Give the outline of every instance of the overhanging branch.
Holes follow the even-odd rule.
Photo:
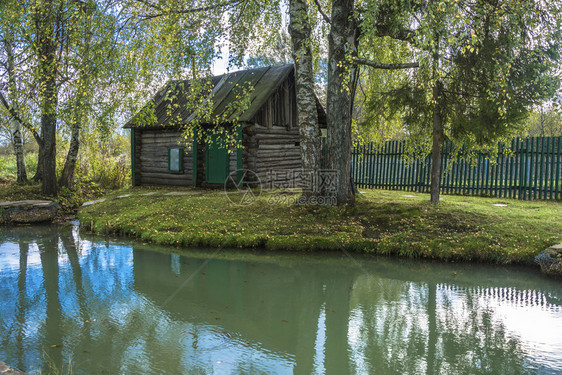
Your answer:
[[[165,15],[174,13],[177,14],[187,14],[200,13],[217,9],[240,3],[242,0],[231,0],[227,1],[217,4],[203,7],[178,10],[162,11],[161,13],[149,14],[142,16],[140,19],[147,20],[160,17]],[[139,1],[142,3],[152,8],[156,9],[161,10],[161,8],[149,3],[143,1]]]
[[[24,127],[31,132],[37,142],[41,147],[42,143],[42,139],[41,138],[34,128],[29,123],[25,121],[20,117],[15,109],[9,105],[4,96],[2,92],[0,90],[0,100],[5,108],[16,121],[17,121]]]
[[[322,9],[321,5],[319,2],[319,0],[314,0],[319,12],[322,16],[326,23],[331,24],[331,19],[327,15]]]
[[[377,25],[376,32],[377,36],[382,37],[386,36],[398,40],[405,41],[410,43],[414,43],[414,36],[417,30],[401,29],[395,29],[388,26],[382,25]]]
[[[364,65],[372,67],[377,69],[394,70],[402,69],[419,68],[419,62],[403,63],[389,63],[391,64],[381,63],[377,62],[363,58],[358,57],[354,59],[354,63],[358,65]]]

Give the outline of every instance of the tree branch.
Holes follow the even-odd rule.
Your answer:
[[[322,9],[321,5],[319,2],[319,0],[314,0],[319,12],[322,16],[326,23],[331,24],[331,19],[327,15]]]
[[[16,110],[9,105],[4,96],[2,92],[0,90],[0,100],[7,111],[10,113],[12,117],[28,130],[30,131],[39,145],[41,146],[43,141],[42,140],[40,136],[33,127],[33,126],[22,119],[18,114]]]
[[[417,30],[402,29],[394,30],[391,27],[383,25],[377,25],[376,32],[377,36],[382,37],[387,36],[394,39],[404,41],[411,43],[415,43],[413,37]]]
[[[354,63],[358,65],[366,65],[375,68],[380,69],[391,70],[406,69],[415,68],[419,68],[419,62],[403,63],[394,63],[390,64],[382,63],[377,62],[363,58],[358,57],[354,59]]]
[[[169,13],[184,14],[200,13],[217,9],[240,3],[241,0],[230,0],[218,4],[197,8],[186,9],[174,11],[169,11]],[[165,12],[154,14],[148,14],[141,17],[142,20],[147,20],[163,16],[167,13]],[[155,8],[151,3],[150,7]],[[146,5],[149,5],[142,1],[140,1]]]

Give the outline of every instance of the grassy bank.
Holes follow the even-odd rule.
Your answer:
[[[305,207],[282,203],[271,204],[270,194],[264,194],[250,206],[232,205],[226,196],[217,191],[202,195],[165,196],[166,189],[133,188],[108,194],[106,201],[81,209],[79,215],[82,225],[97,233],[117,233],[136,237],[148,242],[188,247],[257,247],[272,250],[310,251],[321,250],[341,250],[455,261],[475,261],[507,264],[512,263],[533,264],[533,257],[550,245],[562,241],[562,203],[556,202],[502,200],[492,198],[445,196],[438,206],[429,205],[427,195],[390,191],[368,190],[358,196],[357,203],[354,207]],[[507,207],[498,207],[491,204],[507,202]],[[288,194],[287,201],[298,196]],[[149,192],[156,193],[150,196],[142,195]],[[132,195],[124,198],[116,198],[127,194]]]
[[[41,191],[41,187],[40,183],[30,181],[26,183],[20,184],[11,181],[9,182],[0,182],[0,202],[16,201],[23,200],[54,200],[58,202],[60,206],[59,212],[62,217],[76,213],[77,209],[83,202],[94,199],[100,195],[104,194],[104,190],[100,188],[97,184],[90,182],[82,182],[72,190],[62,188],[57,197],[45,196]]]

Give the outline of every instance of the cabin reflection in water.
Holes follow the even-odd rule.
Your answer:
[[[335,254],[301,255],[219,251],[215,250],[191,251],[183,255],[154,252],[149,245],[96,242],[80,235],[77,229],[47,227],[34,229],[0,230],[0,359],[12,366],[28,371],[54,363],[61,369],[71,359],[74,373],[268,373],[325,374],[401,373],[560,373],[562,369],[559,359],[562,355],[562,292],[559,285],[525,269],[461,265],[449,265],[355,257],[355,261]]]

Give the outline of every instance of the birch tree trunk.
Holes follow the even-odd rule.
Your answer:
[[[354,0],[333,0],[332,5],[331,25],[329,39],[328,76],[327,95],[327,144],[328,168],[337,171],[336,196],[337,204],[346,204],[355,202],[351,182],[351,132],[352,84],[353,68],[348,53],[352,53],[356,46],[356,27],[353,17]]]
[[[16,84],[14,58],[14,38],[12,30],[7,30],[4,42],[7,59],[8,83],[8,87],[9,99],[14,110],[17,111],[16,102],[17,104],[16,92],[17,94]],[[21,125],[18,119],[14,118],[13,120],[14,128],[12,135],[12,141],[16,158],[17,176],[17,182],[22,183],[27,181],[27,176],[25,166],[25,162],[23,150],[23,140],[21,134]]]
[[[316,174],[320,170],[322,153],[321,146],[321,134],[318,122],[318,114],[314,89],[313,62],[311,47],[311,31],[306,0],[289,0],[289,7],[290,20],[289,29],[293,46],[293,55],[295,63],[295,76],[297,112],[297,118],[299,130],[302,168]],[[318,195],[319,189],[315,188],[311,191],[303,191],[303,195]]]

